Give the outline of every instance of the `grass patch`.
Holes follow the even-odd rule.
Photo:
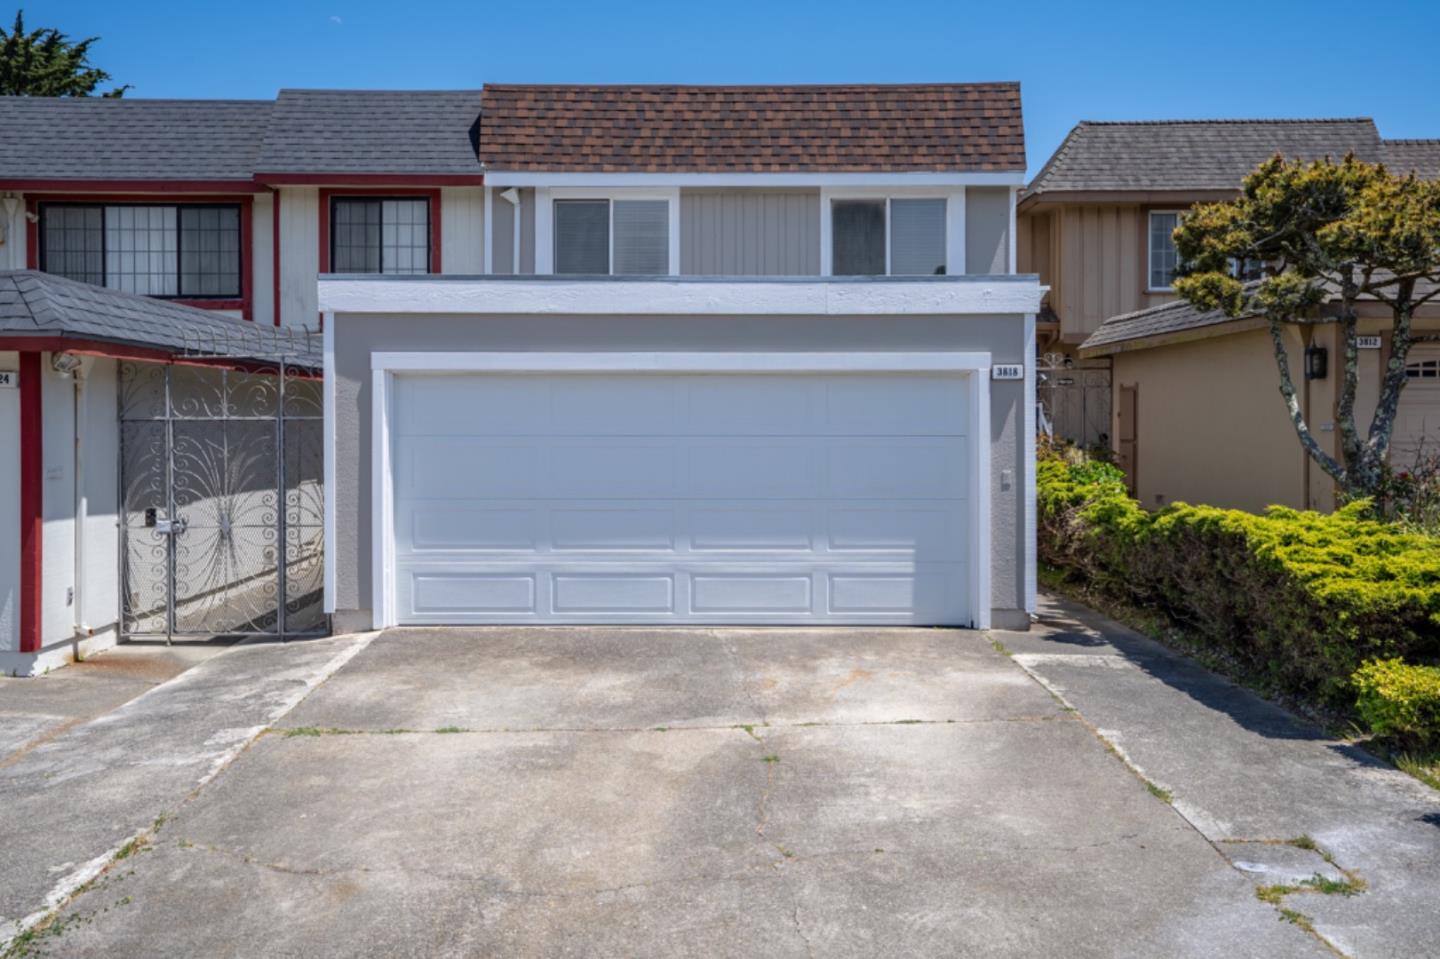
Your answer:
[[[129,858],[134,855],[147,849],[149,845],[148,838],[142,836],[134,838],[122,845],[113,858],[114,862],[122,861]]]
[[[452,734],[461,733],[469,731],[466,728],[452,725],[436,728],[435,733],[440,734]]]
[[[773,764],[780,762],[780,757],[775,754],[769,754],[761,758],[764,763]]]
[[[1168,804],[1173,803],[1173,796],[1171,792],[1162,788],[1149,780],[1145,780],[1145,786],[1152,796]]]
[[[1433,756],[1426,758],[1419,757],[1409,754],[1403,754],[1393,758],[1397,768],[1435,789],[1440,790],[1440,756]]]
[[[329,736],[336,735],[353,735],[355,731],[336,728],[318,727],[296,727],[283,731],[284,738]]]
[[[1326,895],[1353,896],[1363,891],[1367,885],[1363,879],[1345,872],[1343,879],[1334,879],[1317,873],[1295,884],[1276,884],[1257,887],[1256,895],[1261,901],[1278,906],[1285,896],[1296,893],[1309,892]]]

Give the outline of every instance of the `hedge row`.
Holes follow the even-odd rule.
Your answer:
[[[1179,503],[1152,514],[1127,495],[1122,473],[1108,464],[1047,458],[1038,463],[1039,554],[1094,589],[1125,602],[1162,611],[1200,642],[1224,651],[1287,689],[1349,711],[1356,706],[1355,673],[1368,661],[1403,659],[1413,664],[1440,664],[1440,539],[1366,518],[1362,503],[1328,515],[1273,506],[1265,515]]]

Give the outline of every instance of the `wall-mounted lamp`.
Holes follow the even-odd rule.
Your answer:
[[[13,217],[20,204],[20,197],[11,192],[7,192],[0,196],[0,202],[3,206],[7,217]]]
[[[1328,374],[1328,351],[1326,347],[1312,345],[1305,350],[1305,379],[1310,380],[1324,380]]]
[[[70,375],[82,366],[83,361],[81,357],[71,353],[58,352],[51,355],[51,368],[60,375]]]

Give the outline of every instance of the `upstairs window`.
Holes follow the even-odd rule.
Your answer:
[[[158,297],[204,299],[235,299],[241,296],[241,217],[239,205],[133,205],[43,204],[40,213],[40,268],[47,272],[112,289]]]
[[[424,274],[430,272],[430,201],[425,198],[336,197],[331,200],[331,271],[338,273]]]
[[[1172,234],[1179,224],[1180,213],[1176,211],[1156,211],[1149,214],[1149,225],[1148,288],[1153,291],[1170,291],[1180,262]]]
[[[554,201],[554,272],[558,274],[593,275],[669,275],[670,216],[669,201],[662,199],[600,199],[563,199]]]
[[[893,198],[879,199],[835,200],[831,208],[832,252],[832,275],[943,275],[946,271],[946,201],[942,198]]]

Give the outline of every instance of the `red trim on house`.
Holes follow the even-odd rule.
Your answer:
[[[380,196],[396,198],[411,197],[427,199],[429,208],[430,242],[429,271],[432,275],[441,273],[441,192],[437,189],[408,189],[398,184],[395,188],[350,188],[322,189],[318,190],[319,240],[319,274],[330,273],[330,238],[331,198],[339,196]]]
[[[81,355],[183,366],[215,367],[256,372],[274,371],[274,364],[251,362],[222,357],[178,356],[161,348],[137,346],[73,337],[51,335],[23,337],[0,336],[0,349],[23,352],[64,352]],[[311,376],[308,372],[296,371],[294,375],[302,377]],[[312,375],[318,377],[323,374],[317,372]]]
[[[112,192],[158,194],[191,193],[222,193],[232,195],[254,194],[264,188],[254,182],[241,180],[91,180],[0,178],[0,189],[19,191],[55,191],[69,193]]]
[[[20,489],[19,652],[37,653],[42,647],[42,557],[43,533],[43,424],[41,400],[41,353],[27,349],[19,355],[19,453]]]
[[[272,187],[272,271],[273,275],[272,312],[273,324],[278,327],[282,322],[281,297],[281,226],[280,222],[281,200],[281,191]]]
[[[212,310],[239,310],[244,319],[253,320],[253,196],[249,194],[229,195],[140,195],[132,193],[34,193],[26,195],[26,213],[35,215],[35,221],[27,215],[27,268],[39,270],[38,206],[46,202],[121,203],[141,203],[160,200],[178,205],[223,203],[240,205],[241,227],[241,296],[237,298],[172,298],[171,302]]]
[[[253,176],[256,183],[268,186],[393,186],[397,187],[412,186],[478,186],[484,183],[484,174],[336,174],[314,173],[258,173]]]

